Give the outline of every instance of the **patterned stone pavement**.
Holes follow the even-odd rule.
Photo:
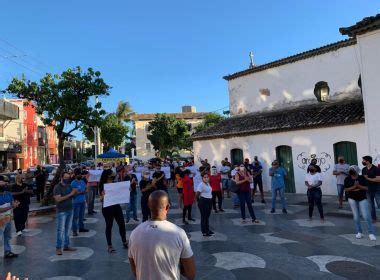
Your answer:
[[[378,242],[369,241],[367,233],[362,240],[355,240],[354,225],[347,204],[344,210],[338,210],[334,197],[324,197],[326,222],[321,224],[317,214],[311,222],[307,218],[306,195],[287,195],[289,214],[283,214],[278,210],[275,215],[269,213],[270,199],[268,194],[267,204],[254,204],[256,215],[262,224],[240,223],[240,211],[232,208],[230,198],[224,201],[226,213],[211,213],[210,223],[212,230],[216,232],[215,237],[205,238],[200,234],[199,212],[194,204],[193,211],[196,221],[188,225],[182,225],[180,209],[171,209],[169,218],[187,231],[190,235],[191,244],[195,254],[197,269],[197,279],[214,279],[218,280],[251,279],[380,279],[380,227],[376,224]],[[105,224],[100,212],[86,220],[86,225],[91,231],[72,239],[73,246],[77,247],[78,251],[60,256],[55,256],[55,216],[51,215],[30,218],[28,232],[21,237],[13,236],[14,252],[21,254],[17,259],[4,260],[0,263],[3,277],[7,271],[34,279],[75,280],[84,279],[134,279],[129,267],[127,251],[122,246],[116,223],[114,225],[113,238],[114,246],[118,251],[110,256],[106,250],[106,242],[104,234]],[[128,237],[137,224],[133,222],[126,225]],[[176,192],[171,192],[172,201],[177,201]],[[97,204],[98,211],[101,205]]]

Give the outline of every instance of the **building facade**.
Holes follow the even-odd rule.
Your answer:
[[[243,159],[258,156],[264,168],[263,176],[265,187],[269,190],[270,182],[268,170],[272,161],[277,158],[288,171],[286,186],[286,192],[306,193],[307,189],[304,184],[306,169],[312,159],[316,158],[321,168],[324,181],[322,189],[325,194],[336,194],[336,181],[332,171],[338,155],[344,155],[348,164],[359,164],[362,156],[370,154],[380,163],[380,118],[377,109],[380,105],[378,70],[380,63],[380,15],[364,19],[351,27],[339,29],[343,35],[349,35],[349,39],[311,50],[262,65],[256,66],[224,77],[228,82],[231,118],[194,136],[194,158],[205,158],[218,165],[223,158],[228,157],[235,163],[240,163]]]
[[[151,114],[137,114],[133,115],[134,128],[135,130],[134,143],[136,146],[136,158],[143,160],[148,160],[157,156],[154,149],[148,138],[149,132],[148,128],[150,122],[154,120],[156,114],[149,113]],[[208,113],[200,112],[196,112],[196,108],[193,106],[182,106],[182,113],[175,113],[167,114],[186,121],[189,127],[191,132],[197,125],[201,123],[204,117]],[[180,155],[184,157],[191,156],[191,152],[182,151]]]

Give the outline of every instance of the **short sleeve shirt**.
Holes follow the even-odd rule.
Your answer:
[[[53,195],[55,196],[58,195],[65,196],[71,193],[72,189],[71,185],[68,185],[60,183],[54,187]],[[56,203],[56,206],[57,212],[64,212],[71,211],[72,209],[72,199],[70,198],[63,201],[59,202]]]
[[[86,183],[82,180],[73,180],[71,184],[71,186],[74,190],[74,188],[78,190],[78,192],[84,192],[86,189]],[[78,203],[82,203],[85,202],[85,194],[76,194],[78,195],[74,196],[73,202],[74,204]]]
[[[179,263],[181,258],[189,258],[193,256],[193,252],[191,248],[189,240],[184,230],[169,221],[146,221],[134,229],[131,234],[129,241],[128,257],[134,260],[136,267],[136,275],[137,280],[165,280],[180,279]]]
[[[364,186],[366,185],[366,181],[364,177],[360,175],[359,175],[357,179],[355,180],[350,176],[346,177],[344,183],[344,189],[349,188],[355,185],[355,181],[357,180],[360,185]],[[361,201],[367,198],[365,190],[360,190],[358,191],[350,191],[346,192],[348,198],[352,199],[356,201]]]
[[[212,189],[210,185],[205,183],[202,181],[197,187],[196,191],[199,192],[200,192],[200,196],[204,198],[211,199],[212,197]]]
[[[341,174],[336,176],[337,180],[337,184],[339,185],[343,185],[346,177],[348,176],[349,169],[349,165],[344,163],[343,164],[339,163],[334,166],[334,172],[342,172],[346,174]]]
[[[316,172],[315,174],[307,173],[305,176],[305,181],[309,183],[311,185],[315,185],[320,181],[322,181],[322,177],[320,173]]]
[[[257,164],[253,164],[252,169],[253,173],[257,173],[261,171],[263,169],[261,165],[262,164],[255,165]],[[254,180],[262,179],[262,175],[261,173],[255,177],[254,176]]]
[[[362,170],[362,174],[363,176],[366,175],[370,178],[374,178],[378,176],[380,176],[380,169],[377,167],[373,165],[372,166],[368,171],[368,168],[366,167],[365,166]],[[367,180],[368,191],[380,191],[380,183],[375,182],[371,182]]]
[[[284,188],[285,186],[285,180],[286,172],[284,168],[283,167],[279,167],[276,169],[270,168],[269,171],[270,173],[274,173],[272,177],[271,184],[272,187],[275,188]]]

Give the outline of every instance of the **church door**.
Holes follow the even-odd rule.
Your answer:
[[[287,173],[287,177],[285,183],[285,192],[291,193],[295,193],[295,183],[294,176],[293,163],[292,150],[290,146],[280,146],[276,147],[276,157],[280,164],[285,169]]]

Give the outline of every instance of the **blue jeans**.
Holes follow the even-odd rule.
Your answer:
[[[72,226],[72,230],[73,232],[77,232],[79,227],[79,231],[81,229],[84,229],[84,224],[83,222],[85,213],[86,203],[84,202],[80,203],[74,203],[73,206],[73,213]]]
[[[4,255],[12,251],[11,250],[10,241],[12,237],[11,235],[11,231],[12,225],[11,227],[11,222],[8,222],[3,228],[0,232],[3,236],[4,242]]]
[[[233,193],[233,202],[234,206],[239,206],[240,204],[239,195],[237,193]]]
[[[224,190],[228,190],[228,185],[229,179],[222,179],[224,178],[221,179],[222,185],[222,189]]]
[[[362,229],[360,219],[360,213],[365,221],[367,222],[368,229],[368,233],[370,234],[374,234],[374,230],[368,208],[368,201],[365,199],[360,201],[356,201],[350,198],[349,197],[348,201],[352,210],[353,216],[353,217],[355,224],[356,232],[358,233],[362,233]]]
[[[281,200],[283,210],[284,209],[286,209],[286,202],[284,193],[285,189],[284,187],[272,187],[272,209],[275,209],[276,200],[277,196],[277,192],[278,190]]]
[[[62,246],[62,242],[64,242],[64,247],[69,247],[70,240],[69,237],[70,228],[72,223],[72,210],[64,212],[58,212],[57,215],[57,237],[56,248],[61,250]]]
[[[130,219],[130,212],[132,211],[134,220],[135,219],[137,219],[137,208],[136,206],[137,194],[130,194],[130,201],[127,205],[126,203],[126,212],[125,219],[128,220]]]
[[[252,219],[252,220],[256,220],[256,217],[252,206],[251,197],[251,192],[240,192],[242,191],[238,192],[238,193],[240,204],[241,214],[241,218],[244,219],[246,218],[245,208],[245,204],[247,204],[248,210]]]
[[[343,198],[344,190],[344,184],[337,184],[337,189],[338,197],[342,199]]]
[[[368,191],[367,194],[368,201],[370,212],[371,210],[371,215],[373,220],[377,220],[375,205],[375,199],[376,201],[377,206],[380,210],[380,191]]]

